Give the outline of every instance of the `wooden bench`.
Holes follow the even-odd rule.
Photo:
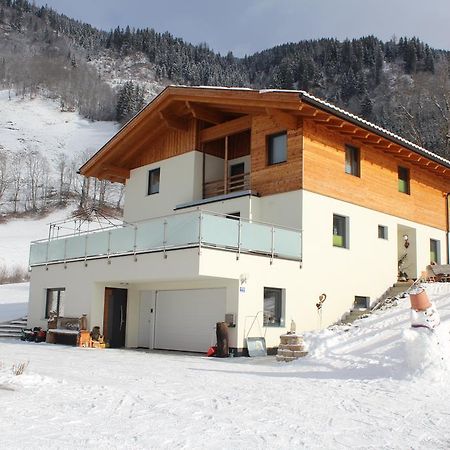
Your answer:
[[[82,318],[59,317],[55,319],[49,320],[46,342],[56,344],[56,343],[69,345],[80,346],[84,347],[89,346],[90,338],[90,332],[87,330],[82,330]]]
[[[427,271],[426,269],[428,281],[434,281],[438,282],[445,281],[450,281],[450,264],[443,265],[441,264],[433,264],[427,266]]]

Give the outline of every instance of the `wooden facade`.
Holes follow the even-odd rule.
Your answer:
[[[169,87],[128,124],[79,170],[83,174],[125,183],[132,169],[196,150],[224,159],[225,166],[228,160],[249,155],[251,160],[250,181],[251,189],[261,196],[265,196],[302,189],[441,229],[446,230],[445,194],[450,191],[450,162],[414,149],[406,141],[402,143],[362,121],[353,120],[352,116],[330,111],[330,107],[307,102],[295,91],[258,91],[234,89]],[[271,134],[287,131],[287,162],[272,165],[268,163],[267,139]],[[361,161],[361,173],[359,177],[345,174],[345,144],[351,144],[360,149]],[[411,187],[410,195],[398,192],[397,170],[399,166],[410,169]]]
[[[444,192],[450,190],[450,181],[432,174],[424,167],[382,151],[373,146],[329,130],[322,126],[316,124],[311,120],[306,120],[304,128],[304,173],[303,188],[306,190],[416,222],[445,230],[446,225]],[[360,149],[361,161],[361,172],[360,177],[345,173],[345,144],[350,144]],[[407,167],[410,171],[410,195],[398,191],[398,166]]]

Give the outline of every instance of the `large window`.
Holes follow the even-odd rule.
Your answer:
[[[345,173],[358,177],[360,177],[360,149],[349,145],[346,145],[345,152]]]
[[[148,195],[159,193],[160,181],[160,168],[158,168],[149,171],[148,182]]]
[[[338,215],[334,214],[333,217],[333,246],[338,247],[345,248],[349,248],[349,221],[348,217]]]
[[[283,289],[264,287],[264,326],[284,326],[283,298]]]
[[[268,152],[268,164],[271,165],[281,163],[287,161],[287,132],[279,133],[268,136],[267,140]]]
[[[398,191],[402,193],[409,194],[410,194],[410,173],[408,168],[403,167],[399,166],[398,169]]]
[[[64,300],[65,288],[53,288],[51,289],[47,289],[46,306],[46,318],[53,316],[60,317],[64,317]]]
[[[433,263],[439,264],[441,263],[440,250],[440,240],[430,239],[430,262]]]

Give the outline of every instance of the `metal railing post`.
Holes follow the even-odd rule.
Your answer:
[[[111,232],[109,229],[108,234],[108,241],[107,258],[107,263],[110,264],[111,264],[110,257],[111,241]]]
[[[64,242],[64,267],[66,270],[67,266],[67,239],[65,239]]]
[[[164,259],[167,259],[166,249],[167,239],[167,219],[164,219],[164,223],[163,224],[164,228],[163,235],[163,253]]]
[[[134,242],[133,246],[134,254],[134,260],[136,263],[137,259],[136,253],[137,249],[137,233],[138,229],[136,225],[134,227]]]
[[[275,234],[275,230],[273,226],[271,228],[271,253],[270,264],[273,264],[274,254],[274,246]]]
[[[201,254],[202,244],[202,228],[203,214],[201,210],[200,209],[199,218],[199,230],[198,239],[199,249],[198,253],[199,255]]]
[[[87,255],[88,239],[88,234],[86,234],[85,237],[85,252],[84,261],[84,265],[86,268],[88,264],[87,263]]]
[[[236,258],[238,260],[240,259],[241,249],[242,241],[241,243],[242,235],[242,223],[241,218],[239,218],[238,227],[238,252]]]
[[[46,261],[45,265],[47,271],[48,269],[48,265],[49,251],[50,239],[47,240],[46,251]]]

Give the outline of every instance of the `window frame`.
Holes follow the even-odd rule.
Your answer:
[[[349,249],[349,229],[350,225],[349,224],[349,217],[339,214],[333,213],[333,217],[332,236],[333,247],[347,249]],[[344,219],[344,231],[343,235],[335,233],[335,228],[335,219],[339,219]],[[342,237],[342,244],[338,243],[338,239],[335,237]]]
[[[345,147],[345,173],[359,178],[361,177],[361,153],[360,148],[352,145],[346,144]]]
[[[286,163],[288,159],[288,140],[287,131],[281,131],[283,132],[274,133],[266,136],[266,140],[267,154],[267,165],[271,166]],[[284,136],[285,138],[284,159],[279,161],[275,161],[273,157],[273,140],[279,136]]]
[[[404,166],[398,166],[398,192],[408,195],[412,194],[411,193],[410,182],[411,177],[410,176],[410,169]],[[403,188],[403,184],[404,182],[404,186]]]
[[[50,318],[50,312],[49,303],[50,295],[56,292],[57,293],[56,304],[56,317],[64,317],[64,300],[66,288],[48,288],[47,287],[46,292],[45,318],[47,319]],[[62,315],[60,315],[61,309],[61,301],[62,303]],[[61,295],[62,291],[64,294],[61,299]]]
[[[151,168],[148,172],[147,194],[148,196],[158,194],[160,191],[160,178],[161,174],[160,167],[152,169]],[[152,178],[153,174],[155,174],[158,173],[158,181],[157,190],[153,191],[152,188]]]
[[[388,226],[378,224],[378,238],[383,240],[387,240],[389,239]],[[382,233],[379,232],[382,231]],[[381,234],[383,235],[380,235]]]
[[[430,238],[430,263],[442,264],[441,263],[441,241],[437,239]],[[434,260],[432,259],[433,247],[432,249],[433,243],[436,245],[435,250],[435,256],[436,256]]]
[[[263,326],[266,327],[273,328],[277,327],[279,328],[285,326],[285,289],[281,288],[264,286],[263,291]],[[274,292],[276,295],[275,299],[274,312],[275,317],[273,322],[269,322],[266,318],[266,301],[268,298],[268,294],[273,294]]]

